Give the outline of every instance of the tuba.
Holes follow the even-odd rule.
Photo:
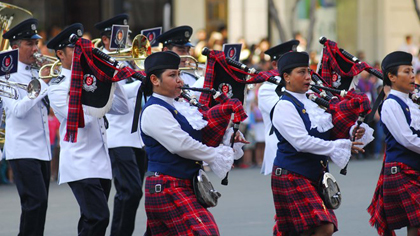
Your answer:
[[[4,51],[9,49],[9,40],[3,38],[2,34],[6,32],[11,28],[12,28],[16,25],[25,20],[32,17],[32,13],[27,10],[24,9],[16,6],[0,2],[0,29],[2,33],[0,35],[0,51]]]

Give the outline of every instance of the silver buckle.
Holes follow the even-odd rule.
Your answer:
[[[162,191],[162,187],[161,184],[156,184],[155,187],[155,193],[158,193]]]
[[[397,166],[393,166],[392,168],[391,166],[391,174],[395,174],[398,173],[398,167]]]
[[[282,172],[282,168],[277,168],[275,171],[275,175],[277,176],[281,176]]]

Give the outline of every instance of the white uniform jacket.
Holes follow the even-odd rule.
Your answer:
[[[134,114],[134,110],[136,99],[137,93],[141,82],[137,80],[131,83],[126,83],[126,79],[118,82],[124,90],[127,97],[129,109],[128,113],[124,115],[115,115],[108,113],[106,116],[109,122],[109,128],[107,129],[108,145],[109,148],[124,147],[129,147],[142,148],[144,145],[140,135],[140,129],[133,133],[131,133]]]
[[[21,89],[17,89],[18,96],[20,97],[16,100],[9,98],[3,98],[6,117],[6,129],[5,144],[4,146],[7,160],[29,158],[47,161],[51,161],[51,154],[48,123],[48,113],[47,108],[42,101],[47,93],[48,85],[40,79],[41,85],[41,92],[39,96],[32,100],[27,97],[27,92]],[[20,62],[18,62],[18,72],[11,75],[9,81],[21,83],[27,85],[32,79],[32,77],[38,78],[38,71],[30,69],[30,66]]]
[[[263,163],[261,170],[261,174],[267,175],[271,174],[275,157],[276,157],[278,140],[275,134],[269,135],[270,129],[271,131],[272,123],[270,117],[270,113],[279,99],[279,97],[275,91],[277,85],[267,82],[266,82],[259,88],[258,95],[258,106],[262,114],[263,121],[265,129],[264,133],[265,135],[265,147]]]
[[[85,128],[78,128],[77,142],[73,143],[64,141],[66,130],[68,107],[69,93],[71,81],[71,71],[66,69],[62,69],[62,74],[65,78],[55,83],[51,84],[49,91],[49,96],[51,104],[56,116],[60,122],[60,142],[61,148],[60,152],[59,173],[59,184],[90,178],[95,178],[112,179],[112,172],[110,160],[108,152],[106,130],[103,118],[97,118],[84,114]],[[125,114],[129,111],[125,93],[117,83],[112,106],[110,112],[117,114]]]

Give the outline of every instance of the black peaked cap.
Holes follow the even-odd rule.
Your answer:
[[[37,30],[38,20],[34,19],[35,18],[30,18],[20,23],[11,29],[7,32],[3,34],[3,38],[11,40],[26,39],[38,39],[42,38],[41,36],[37,34]]]
[[[75,23],[67,27],[56,36],[49,41],[47,45],[49,49],[59,50],[65,47],[74,47],[75,42],[71,43],[69,39],[72,34],[76,35],[78,38],[82,37],[84,28],[83,29],[83,25],[79,23]]]
[[[188,46],[192,47],[193,46],[190,42],[189,40],[191,36],[193,31],[191,27],[189,26],[180,26],[169,30],[162,34],[157,37],[156,40],[161,43],[165,46],[169,44],[184,46]]]
[[[125,13],[114,16],[114,17],[111,18],[95,24],[94,27],[102,32],[112,31],[112,25],[128,25],[128,23],[129,15]]]
[[[269,55],[270,56],[272,61],[278,60],[282,55],[288,52],[292,51],[296,51],[297,46],[299,45],[299,41],[297,40],[291,40],[289,41],[288,41],[273,47],[264,52],[264,53]]]

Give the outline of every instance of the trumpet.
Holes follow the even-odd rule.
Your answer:
[[[30,99],[34,99],[39,96],[41,89],[41,83],[36,79],[31,80],[28,85],[21,83],[13,82],[5,80],[0,80],[0,96],[11,98],[17,100],[19,97],[17,90],[18,89],[22,89],[26,91],[27,91],[27,95]]]
[[[57,60],[53,63],[51,63],[43,65],[39,70],[38,74],[40,79],[50,79],[55,78],[59,76],[60,76],[61,72],[61,61]],[[50,68],[49,73],[48,75],[43,75],[42,71],[43,72],[43,71],[48,68]]]
[[[35,52],[33,55],[36,60],[36,63],[35,63],[38,68],[41,68],[44,64],[49,63],[54,63],[59,60],[56,57],[44,55],[38,52]]]

